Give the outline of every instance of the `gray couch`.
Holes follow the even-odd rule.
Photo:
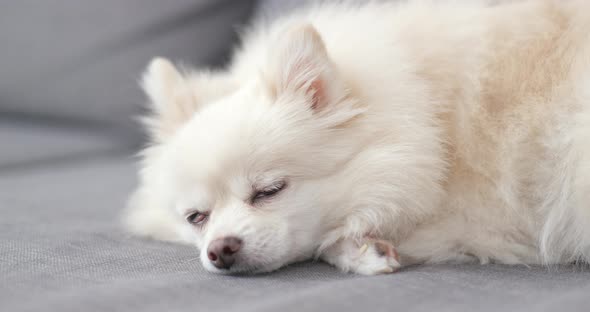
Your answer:
[[[590,311],[590,272],[587,268],[566,266],[553,268],[465,265],[410,266],[393,275],[370,277],[345,274],[322,263],[305,263],[294,265],[274,273],[255,276],[224,276],[209,274],[200,266],[196,249],[131,237],[124,232],[117,219],[135,182],[134,153],[143,140],[132,117],[140,112],[143,98],[135,84],[139,73],[152,56],[159,55],[203,66],[222,65],[235,38],[234,27],[246,23],[256,5],[266,15],[277,14],[287,4],[282,1],[256,3],[244,0],[102,0],[20,0],[0,5],[0,311],[400,311]]]

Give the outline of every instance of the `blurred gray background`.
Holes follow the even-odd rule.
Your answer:
[[[196,248],[129,237],[119,224],[119,216],[136,182],[135,153],[145,140],[134,117],[141,113],[145,99],[137,85],[141,72],[152,57],[162,56],[198,67],[212,67],[224,65],[236,40],[235,31],[255,18],[274,18],[308,2],[293,0],[16,0],[0,2],[0,311],[340,311],[587,311],[590,304],[590,275],[588,270],[567,266],[554,268],[463,265],[446,265],[409,267],[393,275],[373,277],[344,274],[322,263],[302,263],[265,275],[236,277],[210,274],[201,267]]]
[[[163,56],[175,61],[203,68],[221,66],[227,62],[229,53],[236,44],[236,30],[248,24],[254,16],[271,18],[306,1],[203,0],[127,0],[123,1],[111,0],[98,1],[80,0],[20,0],[0,2],[0,148],[0,168],[12,168],[42,161],[95,153],[125,146],[135,147],[143,141],[142,132],[135,119],[143,111],[144,97],[137,83],[142,71],[153,56]]]

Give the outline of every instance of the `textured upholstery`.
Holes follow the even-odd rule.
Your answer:
[[[47,165],[53,162],[65,162],[77,159],[107,154],[122,148],[133,145],[133,139],[123,135],[116,135],[106,129],[91,127],[84,127],[80,125],[49,122],[41,122],[37,120],[13,120],[0,118],[0,144],[1,148],[0,157],[0,174],[6,171],[14,171]]]
[[[415,266],[387,276],[368,277],[342,273],[322,263],[302,263],[269,274],[253,276],[226,276],[207,273],[200,264],[195,248],[128,237],[115,222],[135,181],[134,167],[127,152],[18,173],[14,172],[0,176],[0,291],[0,311],[233,311],[237,312],[288,311],[521,311],[587,311],[590,304],[590,272],[584,268],[560,267],[551,272],[543,268],[467,265]]]

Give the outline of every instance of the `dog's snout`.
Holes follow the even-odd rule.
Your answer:
[[[242,245],[242,240],[236,237],[225,237],[213,240],[209,245],[207,251],[209,259],[214,266],[220,269],[228,269],[234,264],[235,260],[235,256],[237,252],[241,249]]]

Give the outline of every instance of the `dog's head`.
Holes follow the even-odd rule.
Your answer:
[[[196,244],[201,249],[200,258],[207,269],[218,272],[257,272],[270,271],[292,262],[312,257],[322,235],[333,226],[329,210],[333,199],[331,179],[352,156],[358,147],[351,143],[354,133],[348,130],[361,112],[331,61],[319,35],[310,25],[284,32],[269,51],[265,62],[247,77],[237,77],[229,71],[224,73],[180,74],[170,62],[159,58],[151,62],[144,80],[144,87],[151,100],[154,113],[146,120],[154,142],[145,152],[140,186],[134,197],[128,221],[135,231],[161,238],[179,240]]]

